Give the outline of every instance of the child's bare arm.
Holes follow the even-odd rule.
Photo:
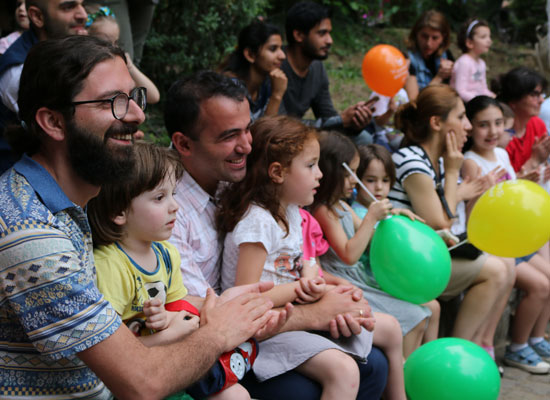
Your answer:
[[[372,204],[367,215],[362,221],[356,216],[349,206],[343,205],[358,221],[359,225],[353,237],[349,240],[341,224],[340,219],[336,214],[323,205],[319,206],[314,212],[314,216],[317,220],[326,236],[328,242],[343,262],[349,265],[352,265],[357,262],[369,243],[374,232],[374,227],[377,221],[385,217],[389,212],[391,208],[391,204],[386,200]]]
[[[375,118],[376,123],[380,126],[382,127],[387,125],[390,123],[391,119],[397,110],[397,104],[395,100],[395,97],[392,97],[388,103],[388,107],[385,113],[376,117]]]
[[[423,223],[426,221],[411,211],[407,209],[398,208],[394,208],[391,212],[392,215],[401,215],[409,217],[412,221],[418,220],[419,221]]]
[[[205,298],[197,296],[193,296],[188,294],[188,295],[185,296],[185,300],[192,304],[194,306],[200,311],[202,309],[205,299]]]
[[[249,242],[240,244],[236,275],[235,286],[259,282],[262,274],[263,269],[267,256],[267,251],[261,243],[254,243]],[[263,293],[263,295],[268,297],[273,303],[275,307],[280,307],[290,302],[294,302],[297,297],[295,290],[299,285],[299,281],[290,283],[276,285],[270,290]]]
[[[128,70],[132,78],[137,86],[141,86],[146,88],[147,92],[147,103],[151,104],[158,103],[160,99],[160,93],[158,89],[154,83],[141,71],[134,65],[127,52],[126,57]]]
[[[147,336],[139,336],[138,338],[145,346],[149,347],[161,345],[166,345],[182,339],[190,334],[199,328],[199,317],[186,311],[182,311],[178,312],[166,312],[171,315],[169,317],[170,322],[167,328]]]
[[[313,279],[319,276],[319,264],[316,263],[316,259],[311,258],[313,259],[311,260],[303,260],[303,265],[301,273],[301,277],[306,278]]]

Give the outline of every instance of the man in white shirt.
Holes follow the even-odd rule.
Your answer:
[[[132,137],[144,120],[145,98],[129,74],[124,53],[117,47],[93,37],[72,36],[65,39],[42,41],[31,49],[22,72],[19,102],[20,114],[26,128],[19,127],[18,135],[25,139],[22,159],[0,177],[0,266],[0,314],[2,318],[0,361],[0,399],[27,399],[31,397],[103,400],[113,398],[163,398],[198,381],[222,353],[231,350],[255,334],[260,336],[269,329],[271,303],[260,295],[259,291],[270,289],[263,284],[234,289],[217,298],[211,290],[201,304],[201,327],[183,339],[166,346],[145,347],[121,321],[116,312],[97,289],[90,228],[85,211],[87,202],[98,194],[102,184],[123,181],[134,166]]]
[[[242,180],[246,173],[246,159],[252,148],[250,109],[246,96],[246,89],[229,78],[211,71],[202,71],[192,76],[175,82],[167,93],[165,112],[165,124],[173,145],[179,153],[187,172],[178,184],[176,198],[180,205],[171,242],[179,249],[182,260],[181,268],[184,282],[190,294],[201,296],[209,287],[218,288],[220,277],[220,262],[223,239],[217,235],[214,217],[216,209],[216,193],[223,182],[236,182]],[[296,306],[282,330],[328,330],[333,337],[357,335],[363,327],[372,329],[370,309],[361,292],[347,286],[340,286],[324,295],[317,303]],[[319,389],[307,379],[292,371],[259,384],[252,379],[242,382],[254,398],[278,398],[276,392],[288,399],[314,399],[320,396]],[[358,398],[378,398],[384,387],[387,374],[387,364],[382,354],[376,348],[369,357],[368,368],[361,366],[361,385]]]

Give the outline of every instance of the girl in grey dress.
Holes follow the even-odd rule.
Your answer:
[[[387,199],[382,199],[372,204],[367,215],[363,221],[358,218],[348,204],[341,200],[351,195],[356,183],[354,179],[348,175],[341,163],[347,163],[353,171],[357,170],[360,159],[357,149],[350,139],[338,133],[328,131],[320,136],[321,149],[320,167],[324,175],[312,206],[313,215],[318,221],[331,248],[320,259],[322,268],[330,273],[345,279],[363,290],[364,295],[375,313],[377,324],[372,342],[378,346],[377,340],[384,340],[386,335],[377,335],[377,329],[391,316],[399,321],[407,348],[403,355],[407,356],[421,344],[431,312],[430,308],[400,300],[368,284],[373,278],[368,276],[359,260],[365,251],[374,231],[375,224],[390,213],[391,205]],[[395,364],[402,360],[403,354],[395,355]],[[434,301],[433,307],[438,312],[438,303]],[[392,360],[390,359],[390,380],[392,372]],[[405,214],[414,218],[413,214],[404,210]],[[436,323],[435,332],[437,332],[437,320]]]

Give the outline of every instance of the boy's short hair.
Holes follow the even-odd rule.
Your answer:
[[[287,12],[285,24],[285,30],[287,42],[289,45],[293,45],[295,41],[293,34],[294,30],[299,31],[307,35],[309,31],[323,20],[332,17],[329,9],[317,3],[306,1],[302,2],[299,2],[293,5]]]
[[[172,137],[175,132],[180,132],[191,139],[195,141],[199,140],[200,128],[200,114],[202,102],[214,97],[219,96],[228,98],[238,102],[243,101],[246,97],[247,91],[246,87],[237,80],[234,80],[227,76],[213,71],[203,70],[185,78],[178,80],[171,85],[166,95],[165,101],[164,118],[165,126],[169,136]]]
[[[121,240],[125,235],[124,227],[117,224],[113,221],[115,217],[130,209],[132,200],[143,193],[152,190],[164,180],[170,171],[174,171],[176,181],[180,179],[184,171],[179,155],[175,150],[144,142],[136,142],[134,146],[135,160],[135,169],[125,182],[103,185],[99,194],[89,202],[87,211],[92,233],[94,246],[108,245]]]
[[[363,176],[371,161],[376,160],[381,161],[387,174],[390,179],[390,187],[393,186],[396,181],[396,169],[390,152],[383,146],[376,144],[371,144],[367,145],[362,145],[358,146],[358,150],[360,158],[360,162],[357,171],[358,178],[362,180]]]

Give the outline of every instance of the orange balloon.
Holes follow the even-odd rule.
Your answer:
[[[404,56],[398,49],[390,45],[381,44],[373,47],[365,54],[362,64],[362,75],[367,85],[374,91],[382,95],[392,97],[403,87],[408,74],[408,67]]]

